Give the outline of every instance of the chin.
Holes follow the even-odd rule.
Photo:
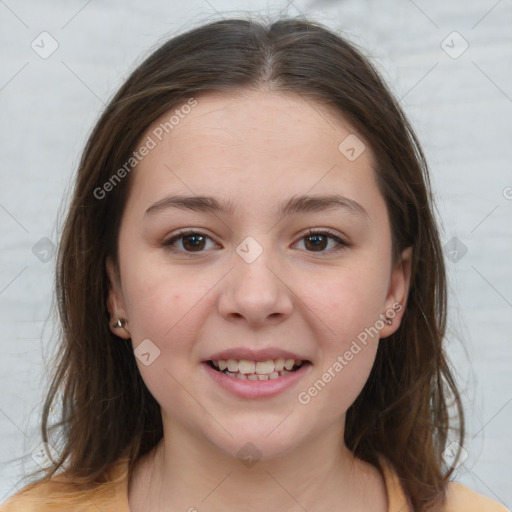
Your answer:
[[[211,433],[209,437],[210,442],[223,452],[231,457],[239,459],[241,463],[250,468],[258,459],[262,462],[266,460],[275,459],[285,455],[294,450],[300,440],[296,439],[300,431],[294,432],[287,428],[275,428],[285,416],[276,422],[272,422],[272,427],[259,427],[255,428],[254,425],[248,424],[244,425],[240,424],[238,428],[233,428],[228,431],[233,435],[231,437],[223,431],[222,439],[211,439]],[[286,423],[286,419],[282,424]],[[291,441],[295,438],[295,442]]]

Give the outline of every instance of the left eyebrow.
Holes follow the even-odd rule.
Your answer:
[[[343,209],[354,215],[369,217],[368,213],[361,204],[353,200],[337,194],[331,194],[329,195],[317,195],[311,196],[305,195],[292,197],[286,201],[281,206],[280,211],[283,216],[302,213],[322,211],[336,209]],[[211,196],[191,196],[179,195],[166,197],[158,201],[149,207],[145,212],[145,216],[149,216],[158,212],[172,208],[205,212],[220,212],[230,215],[234,215],[236,207],[231,201],[219,200]]]
[[[302,213],[328,210],[335,209],[343,209],[352,214],[356,215],[369,217],[368,213],[361,204],[353,200],[337,194],[332,194],[328,195],[320,195],[310,196],[304,195],[290,198],[287,202],[282,205],[281,210],[282,215],[290,215],[296,213]]]

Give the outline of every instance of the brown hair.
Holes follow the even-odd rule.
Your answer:
[[[109,328],[110,317],[106,305],[109,284],[104,263],[108,255],[118,264],[118,232],[130,181],[129,174],[113,186],[105,199],[97,199],[97,191],[128,161],[146,129],[169,109],[205,93],[263,87],[280,92],[289,92],[329,105],[333,112],[339,112],[361,135],[375,154],[375,173],[389,212],[395,259],[406,247],[413,246],[411,282],[407,306],[399,329],[384,342],[380,342],[374,366],[363,390],[347,413],[345,439],[347,445],[359,458],[378,466],[378,456],[386,457],[396,471],[415,510],[422,511],[442,500],[452,469],[444,467],[442,455],[452,424],[450,408],[454,403],[459,445],[463,445],[464,429],[461,401],[442,346],[446,324],[446,279],[426,161],[411,126],[372,64],[347,40],[318,23],[302,19],[284,18],[267,23],[246,19],[229,19],[211,22],[170,39],[138,66],[107,106],[89,137],[79,166],[73,196],[61,238],[56,267],[56,289],[62,330],[60,352],[42,416],[42,439],[48,443],[54,431],[60,433],[60,456],[46,472],[45,480],[64,466],[73,482],[95,485],[106,480],[107,471],[119,457],[128,457],[130,475],[136,461],[154,447],[163,435],[160,407],[146,387],[138,371],[131,345],[118,339]],[[49,424],[50,408],[61,393],[63,418],[55,426]]]

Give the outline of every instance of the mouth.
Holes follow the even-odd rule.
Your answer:
[[[304,366],[312,364],[306,360],[282,359],[262,361],[238,360],[230,359],[228,360],[209,360],[204,362],[211,368],[216,371],[230,377],[242,380],[255,381],[274,380],[295,372]]]

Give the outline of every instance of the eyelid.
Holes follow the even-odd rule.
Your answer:
[[[302,237],[309,236],[317,234],[324,234],[328,235],[342,243],[348,246],[352,244],[342,235],[328,228],[309,228],[306,234],[302,235]]]

